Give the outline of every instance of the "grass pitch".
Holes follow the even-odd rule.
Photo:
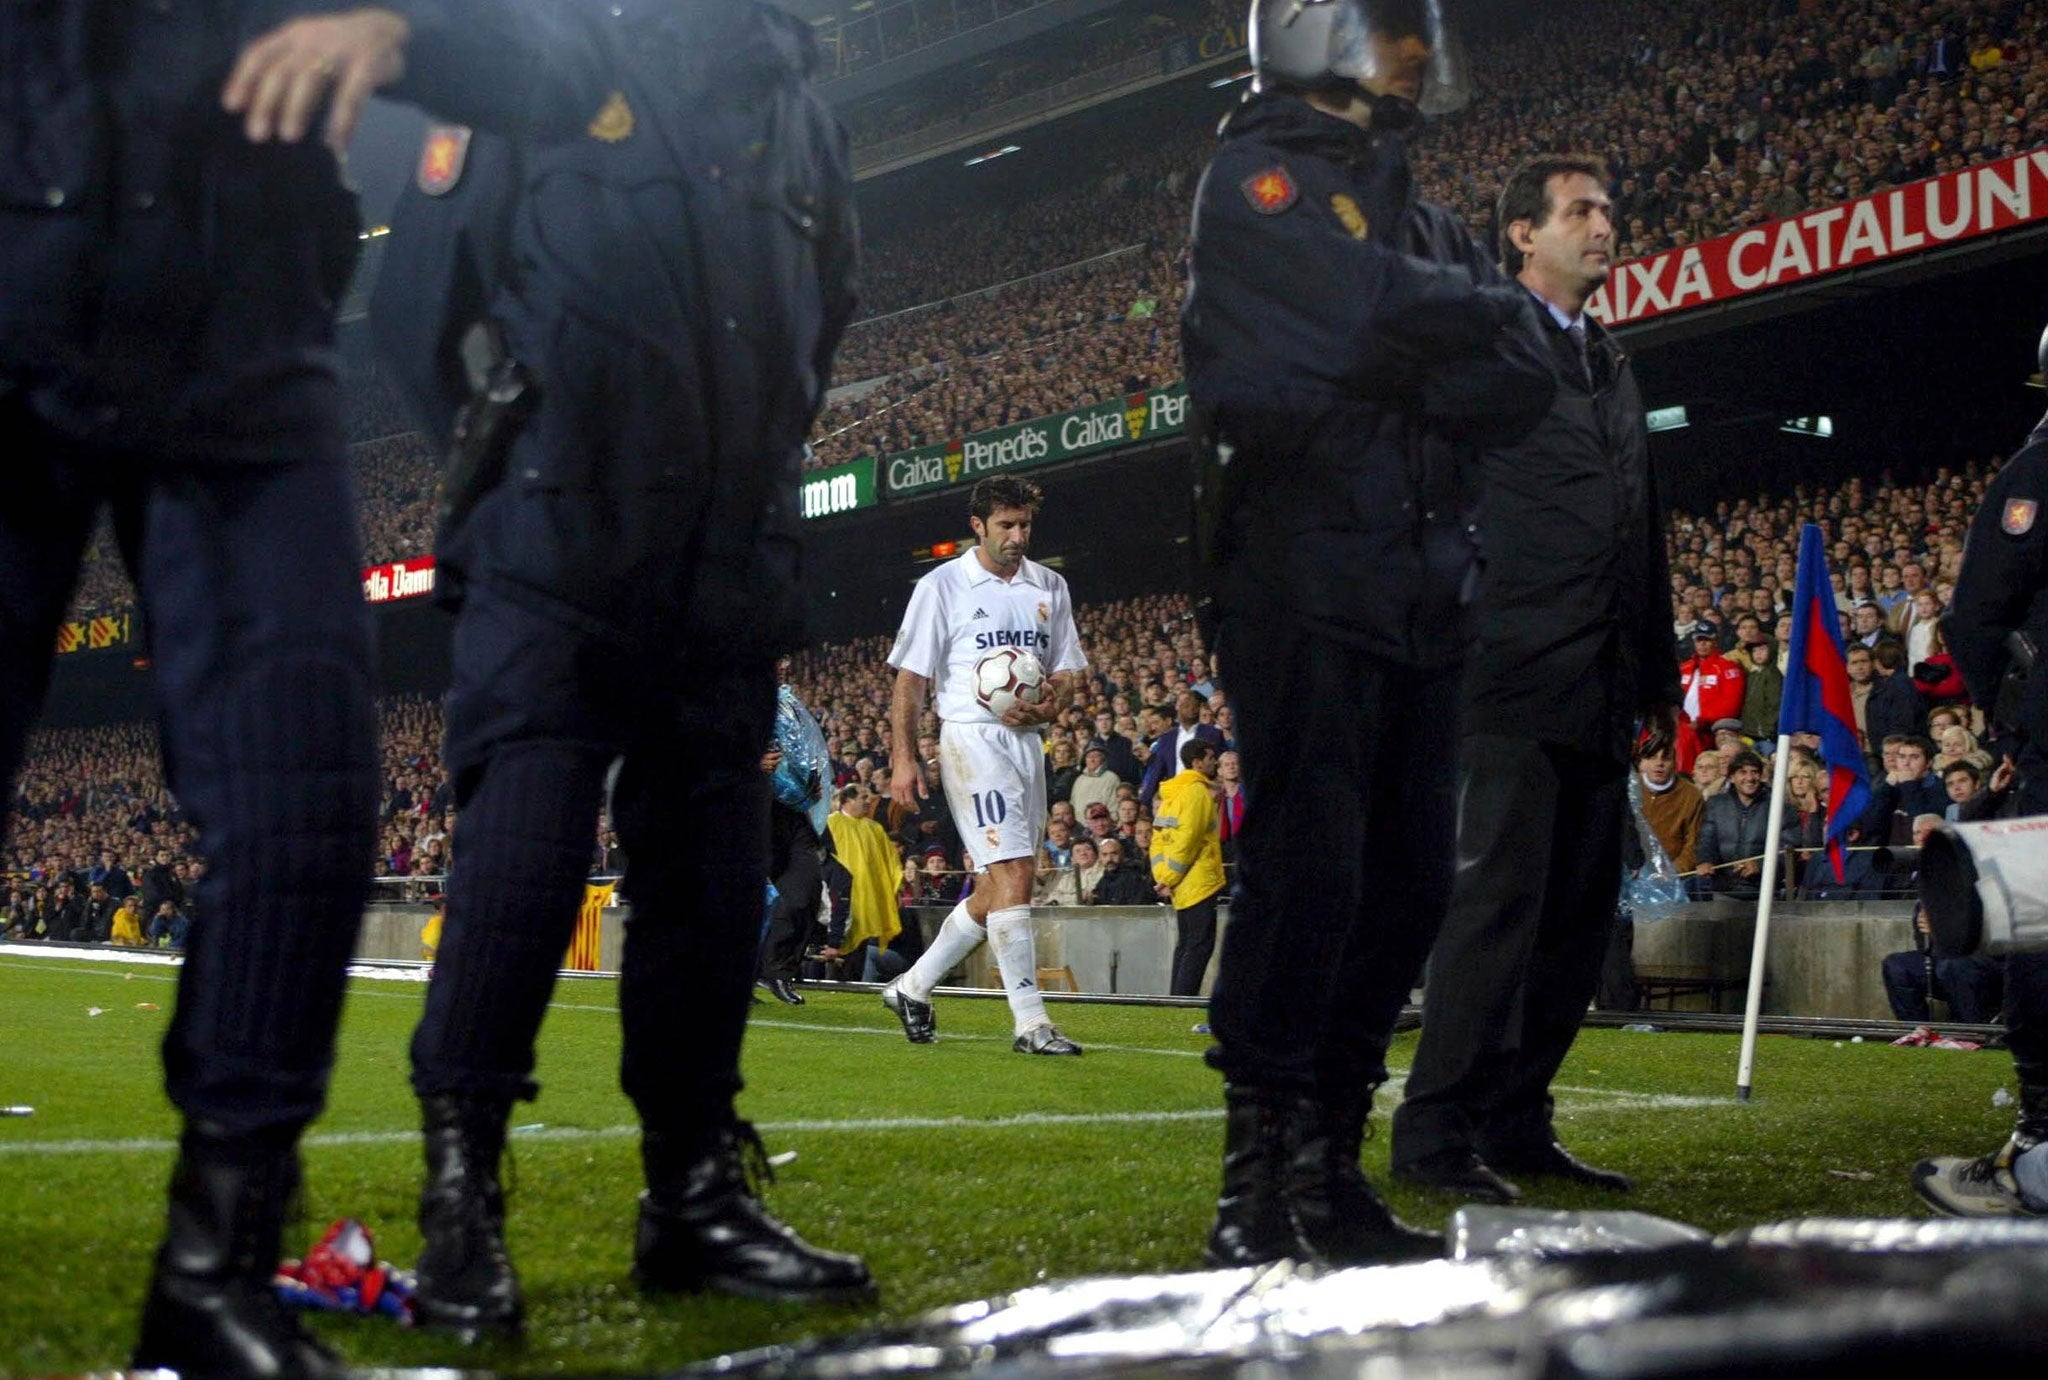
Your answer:
[[[509,1238],[528,1292],[529,1334],[522,1344],[466,1347],[379,1321],[320,1317],[315,1325],[356,1365],[489,1367],[511,1371],[650,1372],[742,1348],[856,1328],[1058,1277],[1198,1268],[1220,1160],[1220,1088],[1188,1009],[1058,1005],[1055,1019],[1089,1050],[1082,1059],[1029,1059],[1010,1052],[1008,1012],[1000,1001],[940,998],[940,1044],[913,1048],[873,995],[814,994],[806,1007],[758,1006],[747,1043],[743,1113],[759,1123],[771,1152],[798,1151],[767,1196],[772,1208],[816,1243],[864,1252],[884,1290],[877,1309],[815,1310],[714,1297],[643,1298],[627,1280],[638,1167],[630,1108],[617,1088],[616,989],[606,981],[564,982],[541,1039],[541,1100],[515,1109]],[[1717,1230],[1798,1215],[1919,1216],[1903,1172],[1917,1156],[1988,1149],[2011,1125],[1992,1094],[2013,1081],[2008,1057],[1767,1037],[1760,1047],[1753,1104],[1732,1101],[1737,1046],[1733,1037],[1587,1031],[1558,1080],[1559,1125],[1574,1150],[1638,1178],[1626,1200],[1533,1182],[1531,1204],[1566,1208],[1627,1206]],[[29,958],[0,948],[0,1104],[33,1104],[34,1118],[0,1120],[0,1375],[107,1369],[125,1362],[161,1219],[176,1119],[161,1093],[157,1048],[173,1003],[171,968]],[[405,1058],[423,987],[362,979],[352,984],[331,1107],[307,1144],[305,1210],[287,1245],[302,1251],[333,1218],[351,1214],[370,1224],[383,1257],[408,1266],[419,1247],[413,1216],[420,1161]],[[1456,1203],[1397,1187],[1388,1196],[1410,1221],[1439,1226]],[[1384,1183],[1385,1138],[1367,1143],[1366,1169]],[[1398,1042],[1391,1062],[1405,1065],[1414,1036]]]

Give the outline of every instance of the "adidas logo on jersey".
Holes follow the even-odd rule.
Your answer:
[[[972,616],[974,619],[984,619],[988,617],[987,613],[982,609],[977,608]]]

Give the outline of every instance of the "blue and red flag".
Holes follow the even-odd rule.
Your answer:
[[[1779,723],[1779,735],[1812,734],[1820,738],[1819,754],[1829,774],[1826,840],[1838,882],[1844,879],[1844,835],[1864,814],[1871,796],[1857,731],[1838,615],[1823,549],[1824,536],[1816,525],[1802,527],[1790,640]]]

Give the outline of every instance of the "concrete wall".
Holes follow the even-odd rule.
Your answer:
[[[420,939],[421,932],[438,907],[425,904],[377,904],[366,910],[356,949],[357,958],[378,961],[419,961],[426,957]],[[624,919],[631,912],[624,905],[606,910],[601,923],[599,967],[602,971],[617,972],[620,966],[624,934]]]
[[[1913,947],[1911,902],[1781,903],[1774,907],[1767,958],[1762,1009],[1767,1014],[1886,1019],[1891,1015],[1881,982],[1880,965],[1885,954]],[[1635,926],[1634,964],[1639,975],[1697,976],[1746,982],[1755,931],[1755,904],[1719,898],[1690,907],[1681,917]],[[1722,1009],[1740,1009],[1741,996],[1730,994]],[[1680,1008],[1706,1009],[1703,1001],[1680,1001]]]
[[[1890,1015],[1878,970],[1885,954],[1913,947],[1910,902],[1781,903],[1774,912],[1763,1008],[1769,1014],[1884,1019]],[[1040,968],[1071,968],[1078,991],[1103,994],[1158,995],[1167,994],[1175,932],[1172,911],[1163,907],[1035,908],[1033,916]],[[1638,974],[1746,980],[1754,932],[1755,906],[1719,898],[1691,907],[1679,918],[1636,926],[1634,955]],[[374,906],[366,916],[357,955],[365,959],[420,960],[419,933],[434,910],[428,905]],[[600,938],[600,966],[607,971],[618,971],[627,907],[606,910]],[[970,956],[948,984],[997,989],[1000,985],[986,945]],[[932,908],[918,917],[927,936],[935,933],[946,912]],[[1704,999],[1680,999],[1679,1009],[1708,1009]],[[1722,1009],[1740,1009],[1741,996],[1732,992],[1722,999]],[[1202,993],[1210,992],[1217,966],[1213,958]],[[1219,923],[1218,956],[1228,919],[1227,907]]]

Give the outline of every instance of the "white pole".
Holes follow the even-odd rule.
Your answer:
[[[1780,734],[1777,744],[1768,807],[1766,848],[1747,993],[1737,1081],[1737,1099],[1745,1103],[1750,1099],[1754,1058],[1760,1012],[1770,920],[1776,887],[1783,819],[1782,803],[1786,786],[1789,763],[1790,735]]]

